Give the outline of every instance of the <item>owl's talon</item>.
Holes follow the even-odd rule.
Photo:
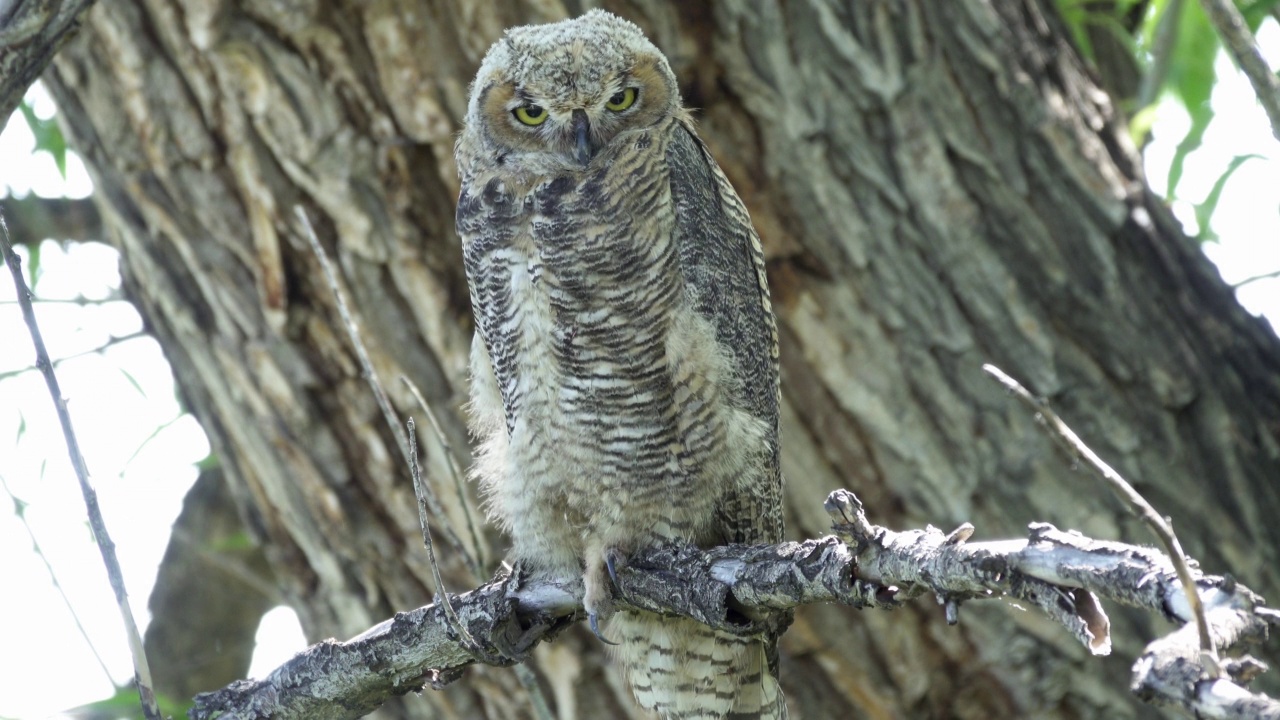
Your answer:
[[[602,642],[608,645],[615,646],[619,645],[619,643],[607,639],[600,631],[598,625],[598,614],[594,612],[588,612],[588,620],[589,626],[593,634]]]
[[[611,551],[606,551],[605,556],[605,563],[608,574],[614,586],[617,587],[619,583],[615,564],[616,560],[615,552]]]

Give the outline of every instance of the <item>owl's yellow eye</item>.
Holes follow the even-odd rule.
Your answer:
[[[516,107],[514,113],[515,117],[523,124],[531,126],[536,126],[542,124],[547,119],[548,115],[545,109],[540,106],[532,104]]]
[[[608,99],[605,105],[607,109],[617,112],[623,111],[631,107],[636,101],[638,94],[638,90],[632,86],[616,93]]]

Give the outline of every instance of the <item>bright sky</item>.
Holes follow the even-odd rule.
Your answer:
[[[90,538],[83,504],[42,378],[30,368],[34,355],[6,273],[0,283],[0,476],[12,494],[27,504],[26,518],[87,632],[88,643],[78,630],[5,492],[0,485],[0,573],[10,591],[0,594],[0,617],[5,621],[0,667],[0,717],[40,718],[109,696],[133,674],[122,630],[97,549]],[[142,323],[131,305],[117,300],[120,284],[115,251],[95,242],[64,247],[47,241],[41,247],[38,315],[52,356],[65,359],[56,366],[124,572],[135,616],[144,628],[147,621],[146,600],[184,494],[197,476],[193,464],[209,454],[208,442],[195,420],[179,411],[170,370],[155,340],[138,336]],[[1219,119],[1209,129],[1202,148],[1188,158],[1179,195],[1192,203],[1201,201],[1233,157],[1253,152],[1263,158],[1246,162],[1228,183],[1212,222],[1222,241],[1205,248],[1228,283],[1280,269],[1280,150],[1246,80],[1222,57],[1213,102]],[[32,155],[34,140],[20,118],[0,133],[0,193],[86,197],[92,186],[79,159],[69,155],[67,180],[60,178],[48,154]],[[280,607],[263,620],[251,676],[261,676],[305,645],[292,611]],[[1164,102],[1145,161],[1154,188],[1163,188],[1174,147],[1190,122],[1176,103]],[[1280,325],[1280,277],[1249,283],[1237,293],[1244,306]],[[1272,67],[1280,67],[1280,28],[1269,20],[1258,37]],[[29,95],[42,117],[54,112],[47,95],[37,87]],[[1174,209],[1194,233],[1194,215],[1185,201]],[[110,678],[95,659],[89,641],[106,662]],[[81,298],[89,304],[60,302]]]
[[[1206,133],[1202,148],[1188,156],[1177,192],[1182,200],[1174,204],[1175,213],[1192,234],[1197,230],[1191,202],[1202,202],[1234,157],[1255,154],[1263,157],[1244,162],[1226,184],[1211,223],[1221,242],[1205,244],[1204,252],[1216,263],[1224,280],[1232,285],[1257,275],[1280,272],[1280,144],[1271,133],[1269,123],[1244,75],[1238,72],[1224,53],[1217,60],[1218,81],[1211,102],[1217,117]],[[1175,102],[1161,102],[1151,144],[1145,151],[1145,167],[1153,188],[1163,190],[1178,140],[1186,134],[1191,122],[1184,109]],[[1280,327],[1280,276],[1246,284],[1237,291],[1238,300],[1250,311],[1267,317],[1275,328]],[[1257,39],[1271,68],[1280,68],[1280,25],[1271,19],[1261,27]]]
[[[42,376],[31,369],[34,352],[6,270],[0,280],[0,425],[0,574],[9,590],[0,594],[0,618],[5,618],[0,666],[0,717],[36,718],[111,696],[115,687],[132,679],[132,665],[101,557],[88,529],[83,502]],[[193,465],[209,454],[208,440],[192,416],[180,412],[170,368],[154,338],[140,336],[142,322],[132,305],[121,300],[117,252],[101,243],[63,245],[45,240],[40,252],[37,313],[51,357],[65,359],[55,365],[122,569],[135,617],[143,628],[150,617],[145,607],[174,521],[197,472]],[[93,188],[79,158],[69,155],[65,182],[48,154],[31,155],[35,140],[20,117],[0,134],[0,182],[11,194],[86,197]],[[293,612],[282,607],[266,617],[259,634],[271,637],[270,648],[256,656],[253,674],[264,674],[305,644]],[[9,492],[28,505],[25,517],[89,637],[81,635],[20,519],[14,514]],[[52,116],[53,104],[38,86],[28,94],[40,116]],[[110,679],[93,655],[89,641],[110,669]]]

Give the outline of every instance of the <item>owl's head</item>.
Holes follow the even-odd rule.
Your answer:
[[[502,161],[517,155],[536,165],[588,166],[596,155],[621,134],[655,125],[681,108],[677,83],[665,57],[634,24],[602,10],[593,10],[580,17],[550,24],[513,28],[487,52],[472,88],[467,117],[468,132],[481,132]]]

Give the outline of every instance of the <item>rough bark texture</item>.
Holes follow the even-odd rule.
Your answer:
[[[1018,534],[1034,519],[1104,538],[1149,540],[1090,477],[1070,472],[1026,416],[979,368],[993,362],[1050,400],[1079,433],[1173,520],[1187,549],[1211,572],[1230,571],[1266,595],[1279,587],[1280,345],[1265,325],[1247,315],[1149,192],[1108,104],[1066,41],[1047,0],[676,2],[621,0],[603,5],[639,22],[670,57],[706,139],[749,207],[767,249],[783,345],[783,439],[789,537],[820,537],[829,524],[820,499],[837,486],[855,489],[882,523],[896,527],[977,525],[976,539]],[[396,376],[406,374],[422,387],[455,447],[467,447],[461,416],[470,320],[452,216],[457,187],[450,153],[468,82],[481,55],[505,26],[576,14],[584,3],[549,0],[380,0],[340,3],[227,0],[100,3],[48,75],[71,139],[95,175],[104,222],[123,255],[128,287],[169,352],[184,393],[209,433],[241,511],[311,638],[350,637],[388,616],[426,603],[432,591],[407,475],[337,322],[333,301],[289,209],[306,205],[343,275],[375,363],[402,413],[415,411]],[[947,627],[937,606],[922,601],[894,614],[806,607],[782,642],[783,684],[796,717],[1120,718],[1152,715],[1127,695],[1128,664],[1158,629],[1141,616],[1116,613],[1114,658],[1097,661],[1063,631],[1036,616],[993,605],[966,610],[958,627]],[[597,640],[577,630],[538,650],[535,666],[562,719],[635,715]],[[384,707],[384,717],[526,718],[530,704],[511,670],[478,667],[448,689]],[[491,569],[501,557],[503,541],[489,529],[466,530],[475,499],[458,500],[437,447],[429,443],[428,470],[464,543]],[[478,584],[441,541],[447,583],[456,591]]]
[[[20,103],[28,87],[39,77],[63,43],[79,28],[79,16],[92,4],[92,0],[0,0],[0,118],[7,120]]]

